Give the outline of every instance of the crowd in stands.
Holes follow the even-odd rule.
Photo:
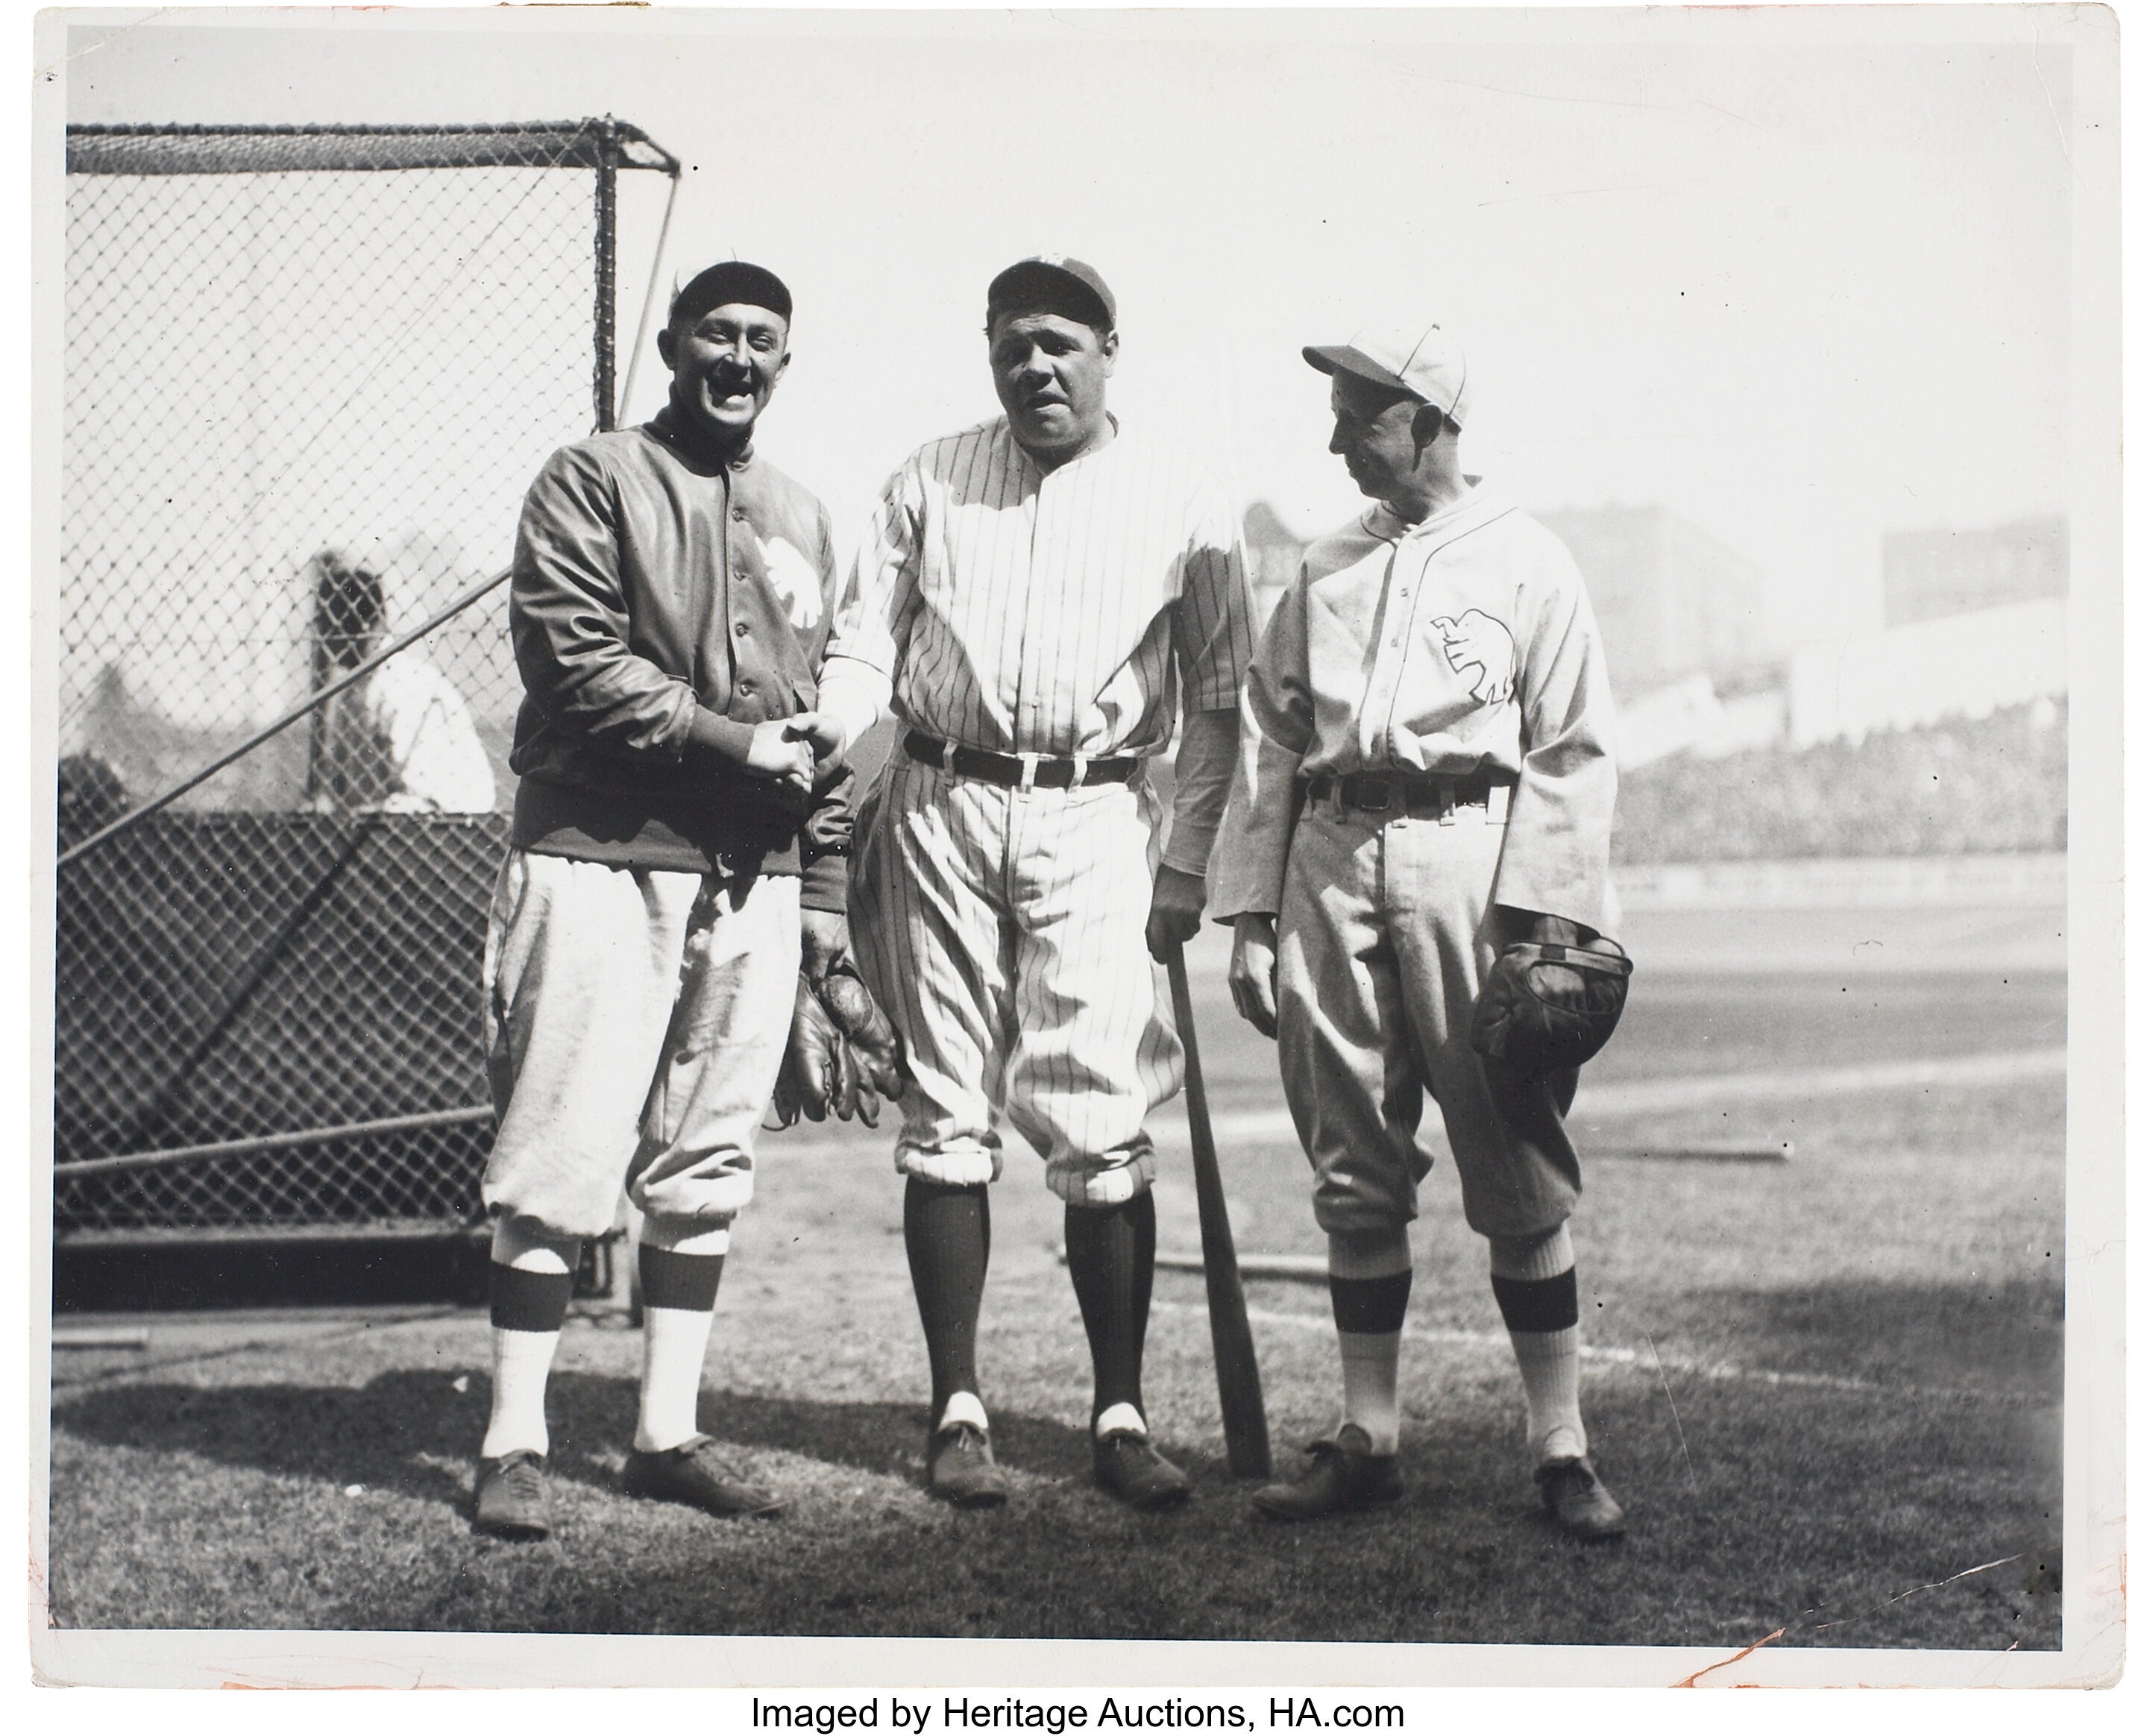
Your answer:
[[[1975,719],[1953,719],[1926,727],[1872,733],[1859,742],[1835,741],[1799,749],[1763,747],[1712,760],[1680,755],[1635,769],[1621,778],[1612,855],[1620,863],[1949,855],[2062,850],[2066,840],[2066,715],[2064,702],[2040,701]]]

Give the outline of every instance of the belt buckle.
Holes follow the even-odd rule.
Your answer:
[[[1351,791],[1348,798],[1353,807],[1362,812],[1385,812],[1391,807],[1393,780],[1384,773],[1354,773],[1365,789],[1374,785],[1379,792],[1379,799],[1374,802],[1368,799],[1363,794]]]

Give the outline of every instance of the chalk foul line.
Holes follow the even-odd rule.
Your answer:
[[[2045,1408],[2057,1401],[2048,1395],[1966,1389],[1922,1388],[1826,1374],[1756,1369],[1726,1361],[1703,1362],[1667,1354],[1657,1356],[1633,1347],[1583,1345],[1578,1353],[1584,1363],[1641,1372],[1661,1380],[1674,1374],[1697,1379],[1863,1395],[1914,1398],[1938,1402],[2004,1405],[2011,1408]],[[1509,1336],[1500,1332],[1409,1328],[1401,1333],[1404,1341],[1480,1349],[1510,1359],[1514,1353]],[[1327,1315],[1252,1308],[1246,1311],[1252,1323],[1332,1335],[1336,1328]],[[1205,1304],[1156,1300],[1152,1303],[1155,1312],[1203,1314]]]

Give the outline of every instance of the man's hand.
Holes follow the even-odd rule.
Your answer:
[[[815,763],[807,742],[793,737],[788,732],[795,719],[770,720],[755,726],[744,768],[750,777],[778,783],[793,788],[804,796],[811,793]]]
[[[1189,874],[1163,864],[1157,871],[1150,912],[1146,927],[1147,944],[1153,959],[1164,963],[1173,949],[1189,941],[1199,930],[1205,900],[1205,882],[1202,876]]]
[[[809,746],[819,768],[845,747],[843,728],[838,719],[818,711],[808,711],[783,720],[788,739],[803,742]]]
[[[847,955],[850,938],[848,919],[844,913],[804,908],[800,914],[802,943],[802,972],[812,985],[820,984],[837,963]]]
[[[1245,912],[1237,917],[1229,978],[1231,996],[1238,1013],[1265,1037],[1276,1037],[1277,1030],[1276,973],[1277,953],[1275,917],[1268,913]]]

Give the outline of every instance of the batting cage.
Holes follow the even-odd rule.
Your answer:
[[[662,245],[680,165],[637,127],[608,119],[465,126],[70,126],[67,163],[54,1102],[54,1234],[60,1245],[121,1246],[223,1238],[460,1234],[479,1222],[478,1182],[491,1135],[480,999],[485,911],[507,832],[507,751],[520,691],[506,631],[506,565],[524,488],[556,447],[615,421],[618,300],[634,324],[630,372],[652,312],[653,273],[617,297],[616,237],[629,216]]]

